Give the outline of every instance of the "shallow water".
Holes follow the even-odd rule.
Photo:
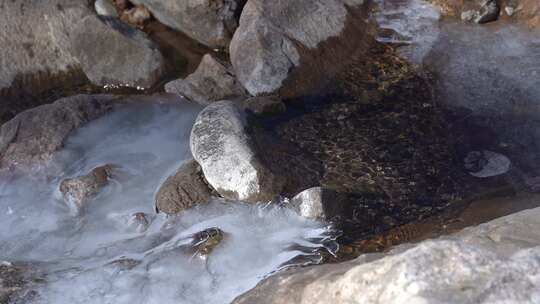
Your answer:
[[[64,150],[58,154],[58,161],[67,168],[63,175],[49,178],[37,173],[33,176],[0,176],[0,260],[33,263],[45,273],[46,281],[36,286],[39,296],[32,301],[39,303],[227,303],[256,284],[267,275],[283,267],[294,257],[306,255],[306,259],[296,259],[297,263],[318,262],[318,255],[311,253],[331,238],[332,230],[320,223],[303,219],[290,211],[277,205],[256,205],[217,200],[208,205],[200,206],[177,217],[168,217],[154,212],[154,195],[161,182],[186,160],[191,158],[188,141],[191,127],[200,108],[190,105],[147,104],[128,106],[93,122],[74,133],[67,142]],[[79,213],[69,208],[61,197],[57,187],[62,179],[88,173],[93,167],[110,163],[117,166],[112,182]],[[225,238],[207,259],[202,259],[182,249],[193,240],[192,234],[211,227],[217,227],[225,232]],[[143,211],[151,223],[147,230],[139,229],[130,222],[131,215]]]

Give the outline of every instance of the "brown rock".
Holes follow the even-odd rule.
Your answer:
[[[157,211],[169,214],[176,214],[184,210],[199,204],[203,204],[209,202],[212,194],[212,191],[204,180],[201,168],[196,161],[190,160],[180,167],[175,174],[169,177],[163,184],[158,191],[155,201]]]
[[[113,166],[109,165],[104,165],[93,169],[89,174],[73,178],[69,178],[62,181],[60,185],[60,190],[66,202],[78,212],[80,212],[85,206],[87,202],[98,194],[99,194],[100,190],[107,185],[110,178],[112,176]]]

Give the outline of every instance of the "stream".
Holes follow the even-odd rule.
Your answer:
[[[226,303],[253,287],[266,276],[279,269],[293,264],[317,263],[320,258],[313,251],[332,239],[333,231],[321,223],[301,218],[288,209],[276,206],[246,204],[239,202],[216,201],[190,210],[176,217],[167,217],[154,211],[154,195],[162,181],[190,157],[189,138],[191,127],[200,108],[187,104],[155,104],[131,105],[96,120],[75,132],[69,139],[57,158],[67,169],[60,175],[53,178],[37,173],[33,176],[1,177],[0,186],[0,260],[12,263],[25,263],[39,270],[44,279],[33,287],[39,296],[32,297],[27,303]],[[62,179],[87,173],[91,169],[102,164],[114,164],[119,172],[111,183],[80,213],[73,212],[62,199],[58,189]],[[225,233],[224,239],[206,259],[178,249],[193,241],[193,234],[215,226]],[[144,228],[133,224],[132,214],[144,212],[150,225]]]

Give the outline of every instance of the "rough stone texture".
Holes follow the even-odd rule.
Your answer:
[[[85,175],[66,179],[61,182],[59,189],[63,196],[65,201],[71,209],[79,213],[86,206],[87,202],[97,195],[108,183],[112,175],[114,169],[112,165],[106,165],[94,168],[91,172]]]
[[[192,101],[196,102],[203,105],[207,105],[213,102],[246,95],[244,90],[237,80],[230,68],[226,66],[211,55],[208,54],[203,57],[199,66],[195,72],[184,79],[178,79],[168,83],[165,86],[165,91],[171,93],[181,95]]]
[[[270,116],[284,113],[286,110],[286,105],[281,99],[276,96],[256,96],[258,97],[253,97],[246,99],[242,102],[242,106],[247,110],[255,114],[260,115],[265,115]]]
[[[234,303],[257,303],[261,304],[302,303],[316,304],[321,303],[492,303],[537,303],[540,297],[540,208],[520,212],[479,226],[467,229],[453,236],[437,240],[429,240],[416,245],[400,246],[385,255],[378,254],[362,256],[356,260],[344,263],[290,271],[268,278],[251,291],[237,298]]]
[[[207,106],[199,115],[193,127],[190,140],[191,151],[195,159],[201,166],[205,177],[212,187],[222,196],[229,199],[236,199],[253,202],[269,201],[279,194],[283,186],[283,181],[271,171],[269,167],[265,164],[248,131],[247,119],[244,111],[230,101],[220,101]]]
[[[53,158],[53,154],[63,146],[64,141],[73,130],[113,109],[114,99],[113,95],[78,95],[61,99],[52,104],[44,105],[25,111],[3,125],[0,129],[0,169],[4,169],[14,167],[25,170],[48,165]]]
[[[92,13],[83,1],[76,2],[65,0],[37,1],[18,0],[16,1],[0,1],[0,8],[0,45],[3,45],[0,49],[0,89],[9,88],[17,78],[28,77],[32,74],[42,73],[52,75],[66,72],[79,63],[70,51],[70,39],[69,34],[71,27],[84,17]]]
[[[110,84],[149,87],[158,80],[163,69],[164,60],[159,50],[146,36],[143,32],[137,30],[115,19],[101,20],[92,16],[87,16],[74,27],[72,38],[73,52],[78,59],[83,70],[89,79],[95,84],[101,85]]]
[[[4,304],[27,303],[36,298],[37,292],[32,289],[34,283],[38,283],[44,280],[44,279],[40,273],[30,265],[24,264],[14,264],[4,261],[0,261],[0,303]]]
[[[15,85],[42,89],[51,86],[51,79],[82,67],[89,78],[97,84],[102,84],[105,76],[116,83],[140,83],[147,86],[156,80],[156,73],[161,64],[161,56],[142,32],[121,26],[111,20],[109,25],[99,19],[85,1],[56,0],[44,1],[16,0],[18,1],[1,1],[0,6],[0,29],[0,44],[4,47],[0,48],[0,89],[9,88]],[[68,84],[70,79],[61,79]]]
[[[212,191],[206,183],[202,174],[202,169],[196,161],[191,160],[180,167],[175,174],[169,177],[161,186],[156,195],[155,203],[157,210],[169,214],[176,214],[193,206],[209,202],[212,194]]]
[[[159,21],[173,28],[183,32],[192,38],[210,47],[227,47],[237,25],[236,15],[245,0],[185,0],[181,1],[159,0],[133,0],[134,3],[146,6]]]
[[[239,27],[235,33],[230,48],[231,60],[238,79],[253,96],[268,93],[274,93],[281,89],[283,94],[293,96],[301,94],[318,86],[319,82],[329,77],[344,64],[353,52],[363,52],[369,46],[368,30],[361,15],[361,9],[348,7],[342,0],[323,0],[275,1],[249,0],[242,11]]]

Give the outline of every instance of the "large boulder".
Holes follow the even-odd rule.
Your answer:
[[[240,11],[245,0],[222,0],[218,1],[210,0],[185,0],[181,1],[159,0],[133,0],[132,2],[146,6],[152,13],[156,19],[172,28],[183,32],[192,38],[208,46],[218,48],[223,47],[227,47],[237,26],[237,14]]]
[[[202,174],[202,169],[196,161],[190,160],[180,167],[175,174],[167,178],[158,191],[155,198],[156,210],[169,214],[176,214],[193,206],[201,204],[207,203],[211,200],[212,191],[206,183]]]
[[[0,107],[0,121],[9,119],[19,112],[34,106],[46,103],[49,99],[40,98],[47,90],[81,85],[88,81],[87,77],[99,85],[106,83],[139,85],[144,87],[149,86],[157,79],[157,73],[161,73],[162,59],[154,45],[138,30],[126,28],[113,21],[104,21],[100,19],[86,1],[58,0],[43,1],[17,0],[15,1],[0,1],[0,45]]]
[[[321,82],[329,78],[347,64],[354,54],[362,54],[366,52],[372,40],[363,17],[364,10],[363,1],[318,0],[279,1],[248,0],[242,12],[239,26],[230,45],[230,54],[232,63],[239,80],[252,95],[280,92],[283,96],[290,97],[304,94],[315,88],[319,87]]]
[[[207,106],[199,115],[193,127],[190,140],[191,151],[195,159],[201,166],[205,177],[212,187],[222,196],[226,198],[254,202],[269,201],[279,194],[283,186],[283,182],[270,168],[264,161],[248,129],[246,113],[233,102],[229,101],[220,101]]]
[[[28,169],[45,166],[53,160],[54,153],[63,147],[64,141],[73,130],[90,121],[97,118],[113,109],[116,97],[110,95],[78,95],[61,99],[52,104],[43,105],[23,112],[0,127],[0,169],[15,167],[19,169]]]
[[[535,303],[539,296],[540,284],[537,278],[540,274],[540,208],[536,208],[505,217],[479,226],[467,229],[453,236],[435,240],[428,240],[416,245],[399,246],[389,253],[365,255],[349,262],[291,271],[276,275],[265,280],[254,289],[236,299],[234,303],[258,303],[262,304],[305,303],[315,304],[322,303],[472,303]]]
[[[170,82],[165,85],[165,91],[183,96],[189,100],[203,105],[207,105],[213,102],[245,95],[245,91],[236,79],[231,69],[208,53],[203,57],[199,66],[195,72],[184,79],[178,79]]]
[[[92,15],[84,18],[77,23],[72,30],[71,39],[73,54],[77,58],[82,69],[91,82],[98,85],[109,84],[148,88],[158,81],[164,69],[164,60],[157,46],[142,32],[116,19],[100,19]]]

